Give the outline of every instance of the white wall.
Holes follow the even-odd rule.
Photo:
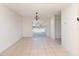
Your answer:
[[[21,39],[22,35],[22,24],[21,21],[22,23],[21,17],[22,16],[20,16],[11,10],[1,4],[0,5],[0,52],[4,51],[6,49],[16,42],[17,40]]]
[[[78,56],[79,54],[79,21],[77,21],[77,26],[78,24],[77,28],[78,38]],[[78,7],[77,12],[78,13],[77,16],[79,19],[79,4],[77,4],[77,9]]]
[[[34,20],[30,17],[23,17],[23,37],[32,37],[32,20]]]
[[[23,17],[23,37],[32,37],[32,21],[35,19],[32,17]],[[47,18],[40,18],[39,21],[41,24],[46,25],[47,31],[47,36],[49,36],[49,19]]]
[[[54,40],[55,40],[55,17],[53,15],[50,20],[50,38]]]
[[[75,4],[70,4],[68,7],[63,10],[62,11],[62,46],[67,49],[70,53],[72,55],[78,55],[79,52],[78,49],[79,51],[78,46],[79,41],[78,37],[78,33],[79,29],[77,32],[77,24],[78,26],[77,19],[77,15],[78,17],[77,12],[78,14],[77,9],[77,5]]]

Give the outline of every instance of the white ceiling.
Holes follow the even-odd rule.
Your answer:
[[[35,12],[37,11],[38,12],[40,16],[46,16],[46,17],[51,15],[57,12],[58,11],[59,11],[67,6],[69,4],[63,3],[9,3],[5,4],[7,7],[15,11],[21,15],[24,16],[35,16]]]

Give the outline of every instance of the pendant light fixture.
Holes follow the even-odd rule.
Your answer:
[[[35,17],[36,21],[38,21],[38,12],[36,12],[36,16]]]

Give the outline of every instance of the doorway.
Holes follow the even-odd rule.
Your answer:
[[[39,20],[35,21],[37,20],[33,20],[32,24],[32,28],[33,36],[34,38],[39,37],[46,37],[46,27],[42,24],[41,24]]]
[[[60,45],[61,43],[61,12],[59,11],[55,16],[55,39]]]

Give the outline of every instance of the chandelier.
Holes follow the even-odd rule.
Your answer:
[[[38,12],[36,12],[35,20],[38,21],[39,17],[38,16]]]
[[[36,26],[40,26],[38,14],[38,12],[36,12],[35,15],[34,19],[36,20],[33,20],[33,26],[38,27]]]

